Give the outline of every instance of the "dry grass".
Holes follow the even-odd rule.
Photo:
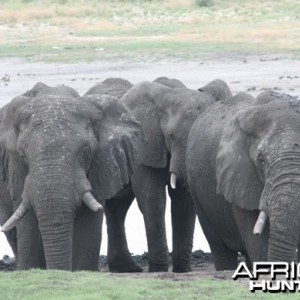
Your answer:
[[[43,20],[53,18],[55,17],[55,10],[53,9],[42,9],[32,10],[32,8],[24,8],[24,10],[20,11],[14,11],[6,9],[0,10],[0,17],[1,23],[18,23],[31,22],[38,19]]]
[[[247,45],[255,45],[258,51],[299,52],[300,33],[299,28],[300,3],[296,0],[266,1],[255,0],[251,1],[241,0],[212,0],[215,5],[208,7],[197,7],[194,0],[134,1],[100,0],[91,0],[87,1],[79,0],[0,0],[0,56],[5,56],[5,50],[1,51],[1,46],[17,47],[21,43],[28,46],[49,45],[80,45],[84,42],[87,47],[114,49],[119,45],[118,51],[122,52],[122,44],[133,45],[140,43],[138,47],[128,47],[133,51],[138,51],[142,43],[161,42],[158,46],[166,45],[166,49],[174,49],[172,54],[187,51],[186,46],[198,43],[218,44],[222,49],[222,45],[230,52],[230,44],[235,45],[231,51],[238,51],[237,44],[242,44],[241,51],[247,51]],[[180,50],[180,45],[184,46],[185,50]]]

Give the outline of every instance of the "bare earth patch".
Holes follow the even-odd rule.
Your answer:
[[[143,269],[143,273],[109,273],[113,276],[123,277],[129,276],[135,278],[141,277],[145,278],[168,279],[176,281],[181,280],[196,280],[202,278],[208,279],[225,280],[231,280],[232,275],[234,271],[215,271],[213,263],[211,254],[199,250],[194,252],[193,251],[191,263],[192,267],[192,272],[186,273],[172,273],[171,255],[170,258],[170,267],[169,272],[160,272],[148,273],[148,257],[146,253],[139,255],[135,255],[134,259]],[[5,255],[1,261],[0,259],[0,271],[15,271],[15,260]],[[106,256],[101,255],[99,259],[99,264],[100,272],[109,272],[108,269],[107,260]]]
[[[131,63],[123,62],[109,63],[100,61],[91,63],[69,64],[47,64],[40,62],[31,63],[17,58],[7,59],[0,60],[0,107],[7,103],[14,97],[23,93],[31,88],[36,82],[41,81],[49,85],[55,85],[62,84],[71,86],[77,90],[81,94],[85,93],[93,85],[110,77],[121,77],[135,83],[145,80],[151,81],[160,76],[165,76],[181,80],[187,87],[196,89],[216,78],[222,79],[226,81],[234,93],[241,91],[248,92],[254,96],[266,89],[271,89],[295,95],[300,95],[300,61],[291,59],[287,56],[258,56],[236,55],[232,54],[228,56],[214,56],[212,60],[205,58],[190,62],[159,62]]]

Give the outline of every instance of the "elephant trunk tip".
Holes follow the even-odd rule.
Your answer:
[[[103,209],[102,205],[98,202],[96,200],[91,193],[91,192],[88,191],[83,194],[83,198],[82,199],[84,203],[85,203],[88,208],[95,212],[99,212],[99,211],[103,210]]]
[[[253,230],[253,234],[256,235],[261,235],[265,226],[267,219],[267,214],[265,212],[261,211],[259,215]]]

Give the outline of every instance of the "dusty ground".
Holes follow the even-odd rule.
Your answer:
[[[170,267],[169,272],[153,273],[148,273],[148,256],[146,252],[142,255],[135,255],[134,258],[137,263],[143,268],[143,273],[131,273],[130,275],[127,273],[112,273],[112,276],[121,276],[141,277],[165,279],[180,280],[186,280],[203,278],[212,279],[227,279],[231,280],[233,272],[231,271],[216,272],[213,265],[212,261],[212,257],[210,253],[205,253],[200,250],[193,252],[192,257],[191,263],[192,267],[192,272],[186,273],[174,273],[170,270],[172,270],[171,256],[170,257]],[[2,260],[0,260],[0,271],[15,271],[15,262],[14,258],[4,256]],[[108,268],[106,256],[101,255],[99,259],[99,267],[101,272],[108,272]]]
[[[248,91],[251,95],[256,95],[265,89],[271,89],[300,96],[300,61],[292,60],[288,57],[282,56],[232,56],[228,57],[218,57],[213,60],[206,60],[194,62],[166,62],[128,63],[124,62],[114,63],[98,62],[87,64],[46,64],[36,62],[32,63],[23,61],[19,59],[12,59],[0,60],[0,108],[14,97],[21,94],[32,87],[36,82],[41,81],[49,85],[65,84],[77,89],[81,95],[95,84],[109,77],[121,77],[135,83],[145,80],[153,80],[158,77],[163,76],[180,79],[188,88],[197,88],[216,78],[224,79],[229,85],[234,93],[240,91]],[[231,279],[232,272],[215,272],[211,260],[200,258],[193,260],[193,272],[186,274],[162,273],[150,274],[144,271],[143,276],[150,277],[180,279],[204,278]],[[144,267],[147,271],[147,262]],[[141,276],[141,274],[136,274],[135,276]]]
[[[47,64],[36,62],[32,63],[23,61],[19,59],[10,59],[0,60],[0,107],[16,96],[31,88],[37,81],[42,81],[50,85],[64,84],[72,86],[82,94],[95,84],[109,77],[120,77],[125,78],[134,83],[144,80],[153,80],[158,77],[163,76],[180,79],[188,88],[197,88],[216,78],[222,79],[226,81],[234,92],[245,91],[255,95],[265,89],[273,89],[295,95],[300,95],[300,61],[292,60],[288,57],[282,56],[231,56],[229,57],[217,57],[212,60],[206,60],[194,62],[181,62],[177,63],[163,62],[131,63],[124,62],[114,63],[98,62],[87,64]]]

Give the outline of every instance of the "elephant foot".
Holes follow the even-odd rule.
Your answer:
[[[125,258],[115,259],[108,264],[109,266],[109,270],[110,272],[119,273],[126,273],[141,272],[143,271],[141,267],[130,257],[131,258]]]
[[[149,262],[149,272],[168,272],[169,268],[169,265],[167,264],[161,264],[153,263]]]
[[[183,258],[177,255],[174,255],[173,253],[172,260],[173,264],[173,268],[172,271],[176,273],[180,273],[191,272],[191,257],[189,254],[188,258]]]
[[[172,271],[176,273],[182,273],[191,272],[191,267],[190,265],[186,266],[181,266],[183,265],[177,266],[179,265],[173,265],[173,267]]]
[[[228,257],[227,259],[218,259],[214,258],[214,263],[216,271],[232,270],[236,270],[236,269],[238,265],[237,259],[235,258]]]

